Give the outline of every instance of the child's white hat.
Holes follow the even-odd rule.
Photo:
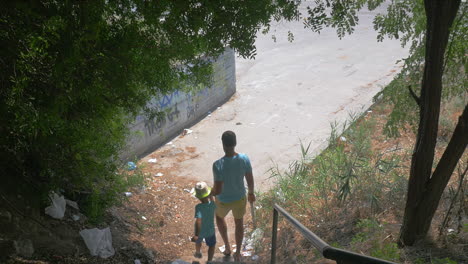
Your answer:
[[[205,198],[205,197],[209,196],[210,192],[211,192],[211,188],[207,186],[206,182],[197,182],[195,186],[195,197],[197,197],[199,199]]]

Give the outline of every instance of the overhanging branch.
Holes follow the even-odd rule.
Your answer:
[[[410,93],[410,94],[420,108],[421,105],[421,101],[420,97],[417,96],[413,90],[412,91],[411,85],[408,85],[408,89]]]

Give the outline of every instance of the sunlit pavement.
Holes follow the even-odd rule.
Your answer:
[[[352,35],[340,40],[333,29],[325,29],[319,35],[303,28],[302,22],[274,24],[273,31],[266,35],[259,34],[256,44],[258,49],[255,60],[236,59],[237,92],[232,99],[191,128],[193,133],[173,140],[173,144],[162,148],[179,148],[185,151],[186,147],[195,147],[197,156],[183,161],[169,158],[160,161],[167,164],[178,162],[178,175],[204,180],[212,185],[212,162],[223,155],[220,137],[226,129],[236,132],[238,141],[237,150],[248,154],[252,162],[257,189],[266,189],[273,183],[268,170],[276,166],[281,170],[287,169],[289,163],[300,157],[300,144],[310,145],[310,154],[315,154],[325,147],[330,131],[330,123],[335,121],[342,122],[348,118],[349,113],[361,112],[371,105],[373,96],[391,81],[400,68],[395,62],[407,55],[407,49],[402,48],[399,41],[386,39],[382,42],[377,42],[372,23],[375,12],[361,12],[360,24]],[[294,40],[291,44],[287,39],[288,29],[294,34]],[[271,34],[276,36],[277,42],[272,41]]]

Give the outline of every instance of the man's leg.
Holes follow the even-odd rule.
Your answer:
[[[216,221],[218,229],[219,232],[222,238],[225,245],[225,249],[224,253],[226,254],[230,254],[231,252],[230,245],[227,232],[227,225],[224,217],[220,217],[216,215]]]
[[[240,261],[240,253],[242,249],[242,244],[244,233],[243,218],[239,218],[241,219],[235,219],[235,230],[236,248],[236,252],[234,256],[234,260],[236,261]]]

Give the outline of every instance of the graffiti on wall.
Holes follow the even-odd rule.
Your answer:
[[[210,94],[209,92],[210,92],[208,87],[207,87],[203,89],[196,92],[197,93],[191,93],[193,92],[186,93],[186,104],[187,102],[186,109],[186,116],[187,120],[189,120],[196,117],[196,113],[197,113],[203,99],[208,98]]]
[[[142,114],[138,116],[132,126],[132,131],[136,131],[143,132],[141,136],[133,138],[129,146],[128,155],[140,155],[152,149],[177,133],[187,126],[193,124],[197,119],[203,117],[211,109],[232,95],[235,91],[235,69],[234,52],[229,49],[226,53],[219,57],[214,64],[213,75],[213,83],[208,87],[204,87],[194,92],[186,92],[182,90],[178,90],[166,95],[161,95],[154,98],[148,102],[147,107],[156,112],[162,112],[163,114],[151,119],[146,115]]]

